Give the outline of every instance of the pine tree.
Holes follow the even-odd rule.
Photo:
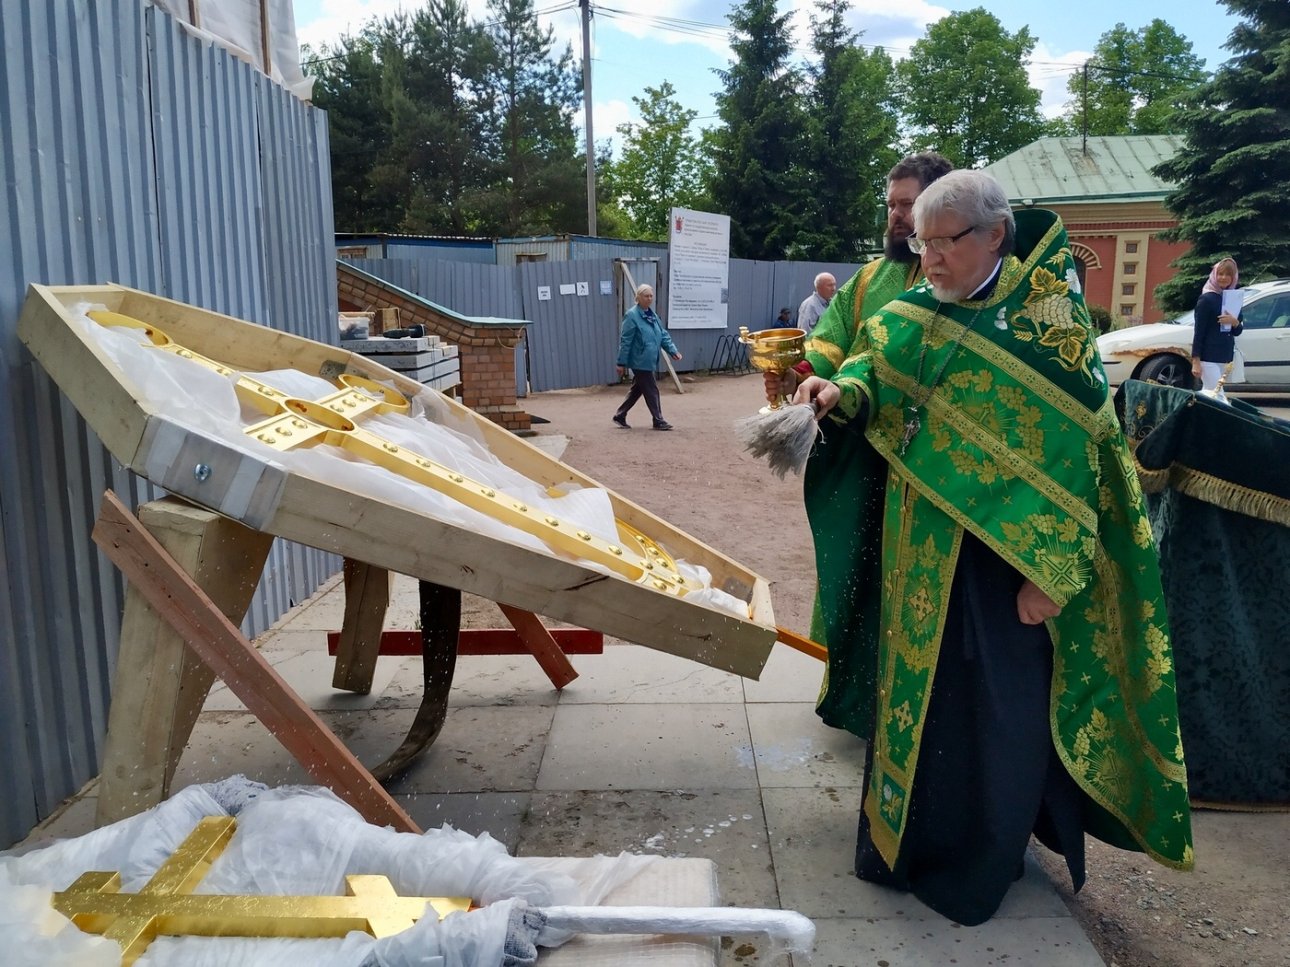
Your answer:
[[[897,159],[897,117],[893,102],[893,62],[880,47],[869,54],[856,44],[860,36],[846,26],[844,18],[851,5],[847,0],[821,0],[815,5],[822,17],[812,16],[813,46],[818,59],[809,71],[812,83],[807,100],[809,159],[807,166],[810,214],[800,222],[796,248],[804,258],[825,261],[856,261],[882,234],[880,211],[886,173]]]
[[[555,56],[553,28],[540,29],[532,0],[488,0],[492,23],[486,28],[493,47],[493,62],[488,77],[492,100],[489,118],[493,165],[490,189],[482,199],[500,235],[511,235],[586,230],[585,161],[581,156],[573,121],[581,100],[581,75],[574,67],[571,47]]]
[[[1154,174],[1179,186],[1165,200],[1180,222],[1165,238],[1190,242],[1191,249],[1172,264],[1178,271],[1174,278],[1155,289],[1155,302],[1173,313],[1192,307],[1212,263],[1227,255],[1237,260],[1242,282],[1290,275],[1290,235],[1285,214],[1290,203],[1290,5],[1283,0],[1224,0],[1225,5],[1241,19],[1224,46],[1234,55],[1175,117],[1187,141],[1176,157],[1156,167]]]
[[[334,45],[325,45],[316,53],[304,51],[304,67],[315,79],[312,98],[315,105],[327,112],[328,120],[335,225],[339,231],[359,232],[389,230],[397,224],[403,210],[400,200],[375,182],[372,172],[388,152],[392,139],[392,123],[382,97],[382,67],[377,52],[381,42],[380,31],[374,23],[355,37],[344,36]]]
[[[395,98],[395,152],[408,168],[411,186],[409,202],[400,227],[407,232],[458,235],[488,229],[475,209],[484,170],[484,139],[482,106],[488,102],[483,75],[489,61],[489,46],[480,26],[467,22],[465,5],[459,0],[433,0],[412,17],[402,82]]]
[[[734,30],[730,43],[736,58],[727,71],[717,71],[724,87],[716,96],[718,113],[723,125],[713,134],[714,168],[710,190],[716,209],[731,217],[731,255],[742,258],[783,259],[791,248],[807,211],[804,183],[804,120],[800,96],[802,77],[788,62],[792,46],[789,14],[777,15],[775,0],[746,0],[727,15]]]

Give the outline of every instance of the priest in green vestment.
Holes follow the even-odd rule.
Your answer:
[[[857,846],[856,875],[911,891],[933,909],[963,924],[978,924],[993,915],[1020,870],[1031,833],[1065,856],[1076,890],[1084,879],[1084,832],[1183,870],[1192,866],[1190,818],[1169,640],[1156,553],[1131,457],[1114,412],[1064,228],[1051,211],[1011,212],[1004,190],[984,171],[956,171],[932,183],[915,202],[913,247],[927,279],[860,322],[853,343],[830,377],[810,376],[798,387],[795,402],[814,401],[824,417],[869,445],[849,448],[846,482],[824,468],[826,500],[813,501],[811,475],[806,479],[829,661],[820,715],[868,740],[867,778]],[[830,525],[829,503],[849,528]]]
[[[805,358],[788,374],[764,373],[767,399],[772,402],[782,395],[791,397],[801,379],[811,375],[831,377],[849,354],[862,320],[872,315],[923,278],[920,260],[907,243],[913,232],[913,206],[921,191],[953,168],[950,161],[932,150],[907,155],[888,172],[886,202],[888,215],[883,256],[866,264],[839,289],[822,317],[807,337]],[[863,516],[873,509],[853,502],[854,493],[850,483],[854,466],[871,459],[869,445],[862,435],[844,432],[826,421],[805,470],[808,516],[826,519],[828,527],[863,530]],[[818,592],[812,610],[810,638],[827,645],[828,638]],[[823,707],[820,712],[832,724],[847,728],[846,721],[834,721]],[[830,570],[837,571],[845,562],[833,561]],[[848,548],[836,548],[834,556],[847,554]]]

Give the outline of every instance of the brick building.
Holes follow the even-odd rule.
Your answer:
[[[342,261],[337,261],[338,304],[341,311],[365,311],[382,308],[398,308],[400,325],[422,324],[428,332],[459,348],[462,403],[476,412],[510,430],[522,433],[530,430],[531,416],[516,403],[515,345],[523,338],[527,322],[520,320],[467,317],[404,290]]]
[[[1160,321],[1166,314],[1154,304],[1154,288],[1176,274],[1170,264],[1188,248],[1187,244],[1160,240],[1158,234],[1178,223],[1163,201],[1174,186],[1152,175],[1152,169],[1184,148],[1184,138],[1175,135],[1042,138],[985,168],[1002,183],[1014,207],[1042,207],[1058,212],[1066,227],[1088,304],[1108,309],[1119,325]]]

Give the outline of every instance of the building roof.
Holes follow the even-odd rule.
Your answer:
[[[1173,157],[1184,148],[1184,137],[1177,135],[1119,136],[1042,138],[987,166],[985,170],[1000,181],[1013,204],[1037,204],[1124,201],[1161,199],[1176,186],[1151,174],[1153,167]]]

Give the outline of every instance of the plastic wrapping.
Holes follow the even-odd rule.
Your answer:
[[[362,967],[431,967],[438,958],[444,967],[501,967],[515,911],[556,905],[594,904],[657,858],[627,855],[604,859],[586,888],[567,875],[515,859],[490,835],[473,836],[446,826],[418,835],[372,826],[330,792],[316,787],[269,788],[239,776],[213,784],[185,788],[154,809],[91,833],[24,852],[0,853],[0,908],[7,944],[5,967],[120,964],[118,945],[79,931],[48,905],[51,892],[65,889],[85,871],[120,871],[123,892],[137,892],[205,815],[236,815],[237,833],[196,889],[198,893],[340,895],[345,874],[384,873],[401,896],[469,896],[484,909],[436,920],[430,915],[400,934],[378,940],[357,931],[341,939],[307,940],[182,937],[157,938],[137,963],[142,967]],[[549,946],[563,942],[569,934],[549,930],[542,943]]]
[[[245,426],[264,418],[261,412],[241,406],[230,379],[169,352],[158,352],[137,329],[101,326],[86,315],[95,305],[78,303],[68,313],[86,335],[127,375],[144,399],[174,423],[211,437],[257,460],[383,500],[483,535],[559,557],[567,556],[530,534],[475,510],[446,495],[331,446],[310,447],[280,452],[244,434]],[[411,400],[410,414],[375,414],[364,418],[362,427],[401,446],[612,543],[619,539],[612,501],[604,488],[565,485],[555,497],[542,485],[501,461],[490,451],[471,420],[446,405],[435,391],[424,389]],[[247,374],[287,394],[314,400],[337,391],[335,384],[294,369]],[[704,568],[677,561],[682,573],[701,584],[703,589],[686,595],[688,600],[747,619],[748,603],[711,585],[711,574]],[[611,573],[599,563],[583,559],[578,563],[602,573]]]

